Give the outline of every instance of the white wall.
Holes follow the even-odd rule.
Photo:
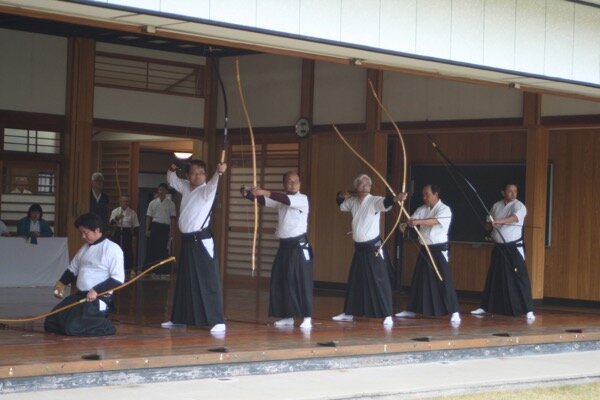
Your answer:
[[[316,62],[315,67],[314,113],[314,124],[365,123],[366,87],[366,70],[358,67],[320,62]]]
[[[32,112],[64,115],[66,106],[67,52],[67,39],[59,37],[10,30],[0,29],[0,53],[1,57],[0,68],[0,109],[6,110]]]
[[[520,118],[522,114],[522,94],[519,90],[497,88],[452,81],[384,72],[383,102],[396,121],[418,121],[505,118]],[[390,121],[383,115],[383,121]]]
[[[199,128],[203,127],[204,115],[204,99],[183,96],[165,95],[155,93],[100,87],[96,87],[94,95],[94,117],[96,118],[145,123]]]
[[[94,99],[94,117],[97,118],[136,122],[179,126],[199,128],[203,127],[204,117],[204,99],[196,98],[187,96],[165,95],[157,93],[101,87],[96,87]],[[154,50],[150,49],[96,42],[96,50],[106,52],[193,64],[206,65],[205,57]]]
[[[542,116],[556,116],[579,115],[600,115],[600,102],[595,102],[548,95],[543,95],[542,100]]]
[[[600,84],[600,8],[579,4],[564,0],[282,0],[150,0],[103,0],[104,3],[131,6],[286,33],[438,58],[448,60],[590,83]]]
[[[301,78],[302,60],[297,58],[285,57],[263,54],[240,57],[240,76],[245,100],[253,127],[289,126],[294,125],[300,115]],[[227,95],[229,118],[229,128],[247,128],[247,123],[244,117],[238,92],[234,57],[220,59],[220,69]],[[219,88],[218,112],[217,127],[222,129],[224,114],[222,94]]]

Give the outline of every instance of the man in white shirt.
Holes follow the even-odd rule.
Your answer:
[[[174,202],[167,197],[168,187],[167,183],[160,183],[157,189],[158,196],[153,200],[149,204],[146,216],[146,235],[148,239],[146,243],[146,257],[145,264],[147,265],[164,259],[169,257],[169,241],[173,238],[174,230],[174,222],[176,215],[176,208]],[[171,266],[167,265],[159,267],[155,273],[159,275],[169,275]]]
[[[129,197],[123,196],[119,200],[120,206],[113,210],[109,219],[109,223],[113,230],[112,240],[120,246],[124,254],[124,262],[126,277],[135,274],[134,255],[133,251],[135,240],[138,234],[139,224],[137,213],[129,207]]]
[[[410,227],[418,227],[419,231],[425,242],[424,244],[419,237],[421,250],[418,256],[409,292],[409,298],[406,310],[395,315],[401,318],[411,318],[418,314],[434,316],[451,314],[451,323],[459,324],[461,320],[459,313],[458,302],[451,272],[448,263],[448,231],[450,226],[452,215],[451,209],[440,200],[440,186],[433,184],[427,184],[422,190],[423,205],[416,210],[407,222]],[[443,281],[439,280],[424,246],[426,244],[429,248]],[[400,230],[404,230],[406,226],[402,225]]]
[[[63,298],[66,285],[75,283],[78,291],[62,300],[54,309],[58,309],[81,300],[85,298],[86,301],[61,313],[45,318],[44,327],[46,331],[72,336],[100,336],[113,335],[116,331],[114,326],[107,316],[108,303],[111,301],[106,297],[99,298],[98,294],[115,288],[124,282],[123,252],[118,245],[108,239],[102,232],[103,224],[101,217],[93,213],[86,213],[77,218],[75,225],[86,242],[77,253],[70,264],[54,287],[54,295],[59,298]]]
[[[161,324],[165,329],[180,325],[211,326],[210,333],[223,333],[227,329],[224,322],[222,293],[218,261],[212,233],[210,229],[210,216],[218,185],[220,175],[226,171],[227,167],[226,163],[218,163],[214,176],[206,182],[206,164],[200,160],[191,160],[186,168],[187,180],[179,178],[176,173],[177,167],[173,163],[167,173],[167,183],[182,195],[180,214],[178,225],[182,235],[182,247],[177,276],[172,312],[170,321]]]
[[[531,286],[525,261],[522,232],[527,210],[524,204],[517,199],[518,189],[515,183],[506,183],[501,191],[503,199],[494,204],[487,221],[487,227],[495,244],[492,254],[480,308],[470,312],[475,315],[483,315],[489,313],[516,316],[525,314],[528,321],[534,321],[533,304]]]
[[[294,316],[303,317],[303,321],[300,326],[303,329],[310,329],[312,325],[313,263],[312,250],[307,237],[307,225],[309,210],[308,197],[300,192],[301,182],[298,174],[290,170],[283,177],[283,185],[286,193],[274,192],[259,188],[253,188],[249,191],[242,188],[242,196],[250,200],[257,198],[258,203],[264,206],[278,208],[278,226],[275,234],[279,239],[279,247],[273,263],[271,273],[269,307],[269,316],[281,318],[274,323],[276,327],[294,326]]]
[[[396,196],[379,197],[370,195],[372,182],[370,177],[364,174],[359,176],[354,180],[355,194],[346,193],[338,193],[336,200],[342,212],[352,212],[352,236],[355,243],[355,250],[349,273],[345,297],[344,312],[333,317],[332,320],[342,322],[353,321],[354,316],[365,316],[373,318],[383,318],[383,326],[388,327],[393,326],[392,311],[392,292],[389,274],[388,256],[385,250],[381,249],[380,228],[381,213],[389,211],[394,203],[406,199],[406,193],[400,193]]]

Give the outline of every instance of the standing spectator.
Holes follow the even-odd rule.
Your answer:
[[[115,208],[111,214],[109,223],[113,229],[113,241],[119,245],[123,251],[124,255],[124,260],[125,276],[134,275],[135,271],[131,269],[134,267],[134,255],[133,251],[134,245],[134,238],[137,237],[140,224],[136,212],[129,207],[129,197],[123,195],[120,199],[120,207]]]
[[[165,182],[158,185],[157,192],[158,196],[153,200],[149,204],[146,216],[146,235],[148,238],[146,246],[146,257],[145,264],[148,265],[154,262],[162,260],[169,257],[169,241],[173,238],[174,230],[174,222],[176,215],[176,208],[174,202],[167,197],[168,186]],[[160,275],[169,275],[171,266],[167,265],[159,268],[156,273]]]
[[[103,188],[104,178],[101,172],[96,172],[92,174],[91,181],[90,202],[89,211],[100,216],[102,220],[105,225],[105,230],[108,225],[109,219],[109,199],[107,195],[103,192]]]

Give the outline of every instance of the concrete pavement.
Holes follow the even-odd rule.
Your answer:
[[[300,372],[293,373],[182,381],[133,385],[122,385],[50,391],[6,394],[1,396],[2,400],[78,400],[89,397],[111,399],[137,399],[152,400],[175,398],[179,400],[206,399],[240,399],[249,400],[282,399],[298,400],[351,399],[425,398],[484,390],[507,390],[545,385],[590,382],[600,379],[600,351],[586,351],[541,355],[468,360],[363,368]]]

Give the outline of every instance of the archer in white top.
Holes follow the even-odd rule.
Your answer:
[[[494,204],[490,212],[491,218],[488,215],[488,222],[492,227],[491,236],[494,241],[499,244],[514,242],[522,239],[522,232],[525,219],[527,212],[526,206],[522,202],[517,199],[517,187],[514,185],[507,185],[502,192],[504,198]],[[523,247],[519,247],[517,251],[524,257]]]
[[[431,205],[425,204],[419,207],[412,215],[408,225],[419,225],[419,230],[426,242],[425,244],[430,245],[448,242],[448,233],[451,221],[452,213],[449,207],[442,202],[438,197],[437,201]],[[419,238],[419,242],[423,245],[421,238]]]
[[[181,208],[178,223],[179,228],[182,233],[190,233],[199,231],[210,225],[210,219],[209,215],[215,196],[218,185],[220,169],[224,171],[226,167],[219,167],[227,164],[219,164],[217,171],[209,181],[205,181],[205,171],[200,168],[191,168],[189,175],[190,180],[182,179],[177,176],[172,167],[167,173],[167,180],[170,186],[182,194]]]

